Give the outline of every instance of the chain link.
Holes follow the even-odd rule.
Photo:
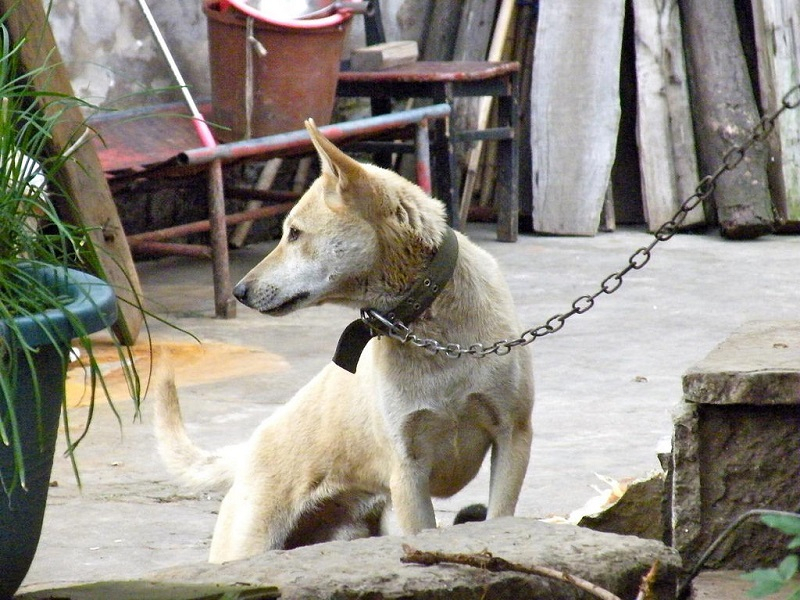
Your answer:
[[[800,84],[793,87],[784,95],[778,108],[762,118],[749,134],[743,143],[734,146],[724,154],[720,167],[713,173],[702,178],[696,187],[694,193],[683,202],[673,217],[660,226],[653,234],[654,239],[649,245],[638,249],[629,257],[627,265],[602,281],[599,289],[592,294],[580,296],[572,304],[570,310],[553,316],[542,325],[524,331],[518,338],[511,340],[499,340],[489,345],[474,343],[466,347],[453,343],[444,343],[434,339],[418,337],[406,324],[391,321],[373,309],[362,310],[361,318],[376,334],[388,336],[398,341],[424,349],[434,354],[441,353],[450,358],[458,358],[467,355],[479,358],[492,354],[500,356],[508,354],[512,348],[528,345],[536,340],[561,330],[568,319],[575,315],[584,314],[593,308],[598,297],[612,294],[620,288],[626,275],[632,271],[641,269],[648,264],[653,249],[661,242],[667,241],[675,235],[686,216],[712,194],[721,175],[737,167],[753,144],[763,142],[773,131],[777,120],[784,111],[800,107]]]

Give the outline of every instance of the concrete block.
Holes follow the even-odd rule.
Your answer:
[[[559,569],[588,580],[624,598],[635,598],[642,577],[656,560],[661,564],[655,598],[672,599],[680,566],[676,553],[657,541],[597,532],[569,525],[556,525],[523,518],[504,518],[425,531],[416,536],[403,537],[389,536],[345,542],[332,542],[285,551],[271,551],[249,559],[219,565],[201,564],[171,569],[155,574],[156,580],[226,583],[243,582],[255,585],[278,585],[283,600],[412,598],[422,600],[447,598],[451,600],[488,598],[509,600],[522,598],[555,600],[585,598],[585,594],[568,584],[517,573],[494,573],[459,565],[421,566],[401,563],[403,543],[419,550],[469,554],[487,551],[511,562]]]
[[[758,322],[747,324],[735,332],[684,376],[684,411],[675,419],[673,445],[672,528],[673,543],[687,566],[692,566],[704,551],[729,524],[745,511],[757,508],[792,510],[800,503],[800,349],[800,322]],[[742,527],[728,542],[718,549],[710,563],[711,567],[749,570],[758,567],[776,565],[786,554],[785,537],[755,521]]]

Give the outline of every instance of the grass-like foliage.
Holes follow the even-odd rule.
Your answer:
[[[74,329],[76,341],[83,347],[82,360],[87,371],[87,392],[93,399],[97,390],[105,390],[102,374],[92,351],[92,342],[86,329],[67,307],[70,300],[58,286],[54,288],[32,275],[37,268],[44,265],[64,271],[73,268],[94,273],[102,272],[88,228],[62,216],[76,214],[69,195],[60,183],[60,174],[68,161],[75,160],[74,151],[88,140],[88,130],[84,122],[76,123],[69,148],[54,148],[53,129],[66,123],[65,114],[89,107],[85,102],[72,96],[42,91],[43,85],[31,86],[31,80],[48,81],[55,63],[49,60],[39,70],[26,72],[22,67],[22,52],[27,39],[12,40],[6,25],[8,14],[0,16],[0,418],[0,444],[13,449],[15,460],[13,474],[0,473],[0,483],[6,492],[26,485],[26,469],[21,450],[21,436],[17,421],[15,399],[16,374],[25,362],[32,367],[37,350],[26,342],[15,319],[53,310],[62,312]],[[138,411],[140,385],[130,350],[118,344],[119,355]],[[86,432],[73,441],[63,410],[70,451]],[[32,381],[37,405],[41,405],[40,381]],[[70,351],[62,342],[60,350],[66,363]]]

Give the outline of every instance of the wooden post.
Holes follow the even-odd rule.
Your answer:
[[[759,83],[762,111],[768,112],[778,107],[784,94],[800,81],[800,4],[795,0],[753,0],[752,4],[759,69]],[[783,224],[795,231],[800,226],[800,111],[785,111],[776,124],[775,131],[768,139],[769,157],[767,167],[772,195]]]
[[[143,320],[140,304],[142,297],[139,280],[116,207],[94,147],[90,141],[81,145],[66,162],[59,175],[63,189],[69,194],[74,209],[66,217],[74,222],[92,228],[92,237],[101,271],[95,274],[112,285],[119,299],[120,315],[113,329],[119,340],[126,345],[132,345],[138,336]],[[31,78],[31,85],[40,92],[74,96],[73,89],[56,44],[45,13],[41,1],[0,0],[0,11],[5,14],[5,23],[12,38],[16,41],[27,39],[21,50],[21,63],[27,72],[32,73],[43,68],[38,75]],[[62,120],[53,127],[51,144],[56,152],[70,147],[85,130],[85,119],[80,109],[75,106],[64,111]],[[58,110],[62,108],[43,106],[43,110]]]
[[[644,215],[650,231],[654,231],[675,214],[681,203],[693,193],[698,181],[697,163],[690,105],[677,0],[633,0],[637,81],[637,137],[640,161]],[[699,206],[686,216],[683,225],[688,227],[705,221],[703,207]]]
[[[594,235],[597,231],[613,164],[620,114],[619,79],[624,9],[624,2],[608,0],[594,2],[590,11],[583,0],[566,0],[561,2],[544,2],[540,4],[531,88],[531,137],[533,172],[533,212],[534,230],[543,233],[578,235]]]
[[[695,131],[702,174],[712,173],[721,165],[723,155],[734,145],[744,141],[746,134],[760,120],[743,52],[733,3],[729,0],[679,0],[686,49]],[[753,146],[738,167],[720,178],[713,196],[722,234],[727,237],[741,239],[755,238],[771,231],[773,220],[767,183],[766,166],[767,154],[764,149]]]

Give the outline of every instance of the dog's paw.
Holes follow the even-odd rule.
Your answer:
[[[476,522],[485,521],[487,517],[487,507],[482,504],[472,504],[459,510],[454,519],[453,524],[457,525],[469,522]]]

